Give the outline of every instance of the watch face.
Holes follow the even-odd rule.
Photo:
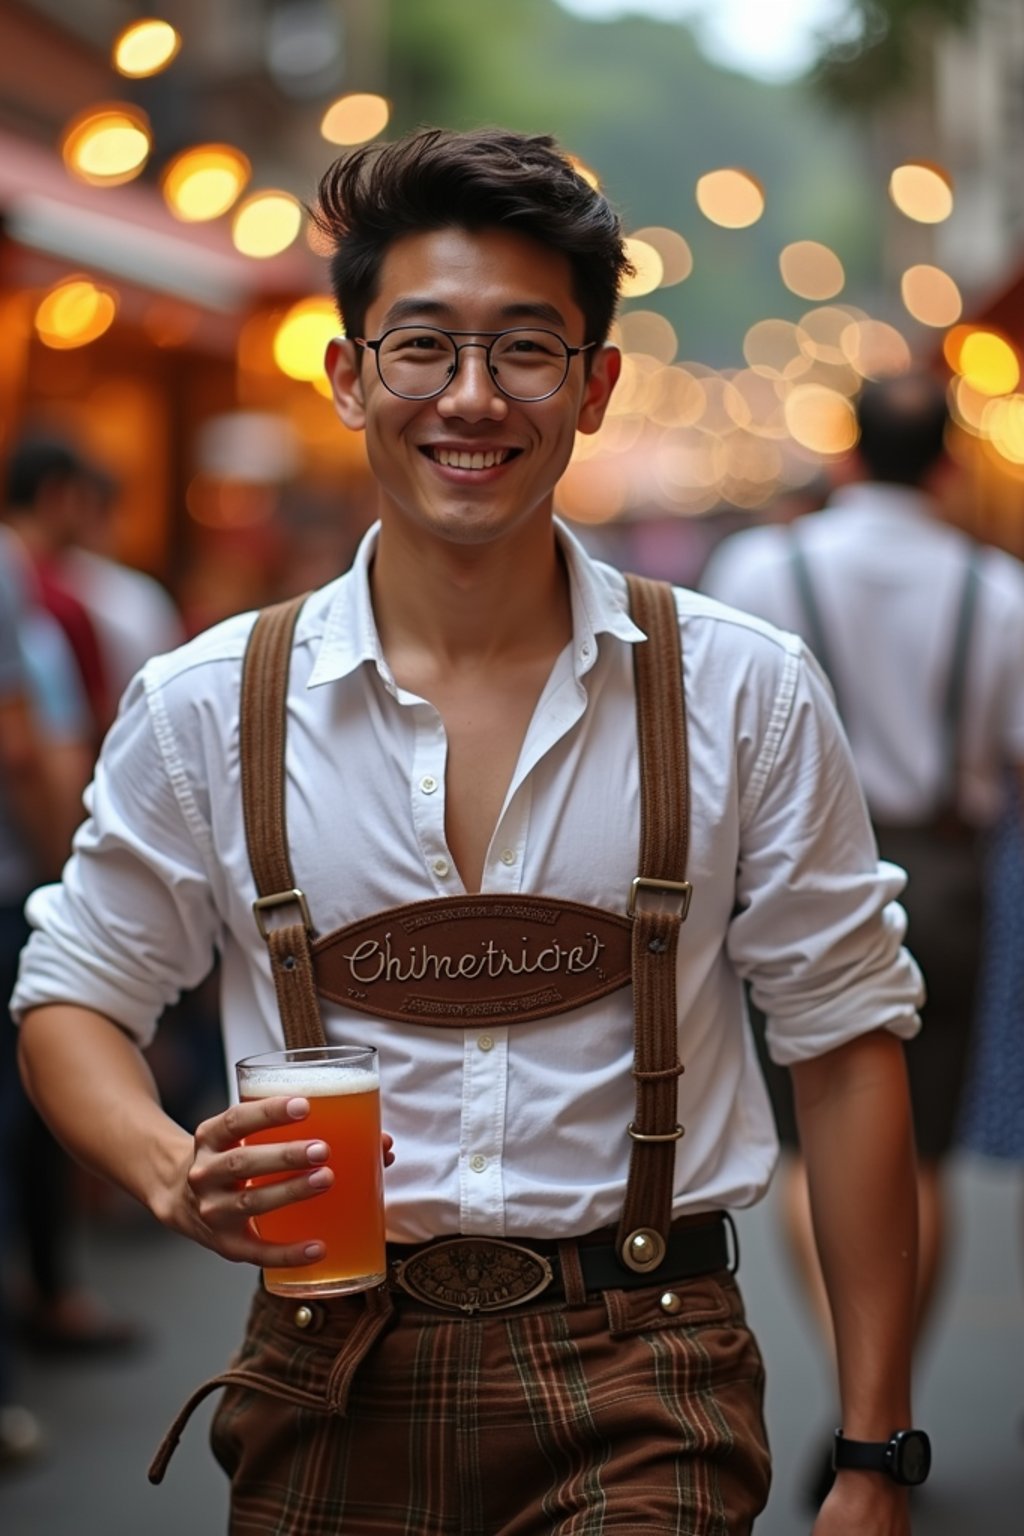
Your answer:
[[[931,1458],[930,1443],[926,1434],[921,1431],[912,1430],[903,1432],[894,1437],[894,1473],[900,1481],[910,1485],[921,1484],[929,1473]]]

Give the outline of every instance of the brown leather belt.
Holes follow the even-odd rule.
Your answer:
[[[737,1267],[738,1251],[732,1221],[721,1211],[677,1220],[673,1225],[664,1259],[654,1272],[640,1273],[625,1267],[618,1256],[614,1228],[576,1240],[527,1239],[523,1240],[460,1236],[438,1239],[419,1245],[388,1244],[389,1285],[397,1300],[407,1297],[438,1310],[468,1313],[501,1311],[542,1297],[554,1300],[566,1295],[562,1266],[566,1248],[571,1250],[586,1292],[658,1285]]]

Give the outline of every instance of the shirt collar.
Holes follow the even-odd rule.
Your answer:
[[[913,521],[927,520],[934,521],[934,503],[926,493],[917,488],[894,483],[858,482],[840,487],[830,496],[827,509],[860,518],[902,519]]]
[[[381,525],[376,522],[361,540],[349,572],[339,579],[329,600],[323,634],[308,682],[310,688],[340,679],[354,672],[364,662],[372,662],[385,685],[393,691],[396,685],[380,643],[371,601],[369,573]],[[593,560],[580,542],[559,519],[555,520],[556,535],[569,573],[573,628],[574,662],[578,672],[588,671],[596,658],[596,639],[604,632],[631,644],[644,638],[643,631],[631,620],[622,574]]]

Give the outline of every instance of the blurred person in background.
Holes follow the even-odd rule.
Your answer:
[[[150,658],[173,649],[185,639],[184,625],[175,603],[163,585],[152,576],[114,557],[115,535],[113,512],[118,492],[117,482],[103,467],[82,461],[83,474],[76,481],[77,494],[67,526],[67,537],[55,563],[61,581],[85,608],[97,637],[108,687],[115,705],[134,676]]]
[[[919,1266],[914,1338],[919,1338],[933,1300],[947,1242],[946,1158],[953,1145],[960,1097],[968,1065],[983,937],[984,835],[1001,813],[1008,769],[1019,776],[1024,759],[1024,566],[1003,551],[981,547],[941,519],[942,478],[951,471],[945,441],[948,422],[945,387],[931,374],[913,373],[865,384],[857,404],[859,442],[825,508],[788,524],[748,530],[725,539],[712,554],[701,581],[708,594],[803,636],[832,682],[883,856],[907,869],[908,945],[923,969],[927,993],[921,1033],[906,1045],[918,1154]],[[789,1246],[827,1341],[831,1330],[811,1229],[805,1164],[800,1157],[787,1077],[765,1062],[786,1156],[782,1170],[783,1216]],[[823,1455],[807,1493],[818,1504],[830,1484],[831,1467]]]
[[[11,1172],[22,1152],[17,1134],[24,1101],[17,1075],[14,1030],[6,1014],[6,1000],[13,989],[19,953],[28,933],[22,909],[27,889],[41,873],[55,870],[58,851],[54,835],[56,808],[47,777],[44,749],[35,725],[13,601],[15,578],[0,544],[0,987],[5,1005],[0,1023],[0,1240],[6,1271],[13,1242],[15,1197]],[[42,1431],[32,1412],[14,1401],[13,1360],[14,1332],[8,1298],[8,1275],[0,1273],[0,1470],[34,1458],[42,1444]]]
[[[287,669],[288,848],[312,923],[294,920],[296,890],[261,935],[242,799],[241,680],[255,615],[238,615],[147,667],[129,692],[97,765],[87,820],[61,884],[36,892],[16,999],[25,1082],[66,1143],[174,1230],[234,1261],[292,1268],[323,1257],[317,1194],[347,1172],[321,1140],[248,1142],[307,1117],[301,1096],[232,1104],[189,1134],[167,1117],[141,1055],[164,1006],[222,951],[222,1018],[227,1061],[279,1046],[297,983],[311,1035],[379,1048],[385,1122],[397,1149],[387,1185],[388,1281],[367,1292],[304,1302],[258,1290],[238,1367],[198,1390],[156,1457],[157,1480],[193,1405],[213,1386],[227,1387],[211,1428],[215,1453],[232,1480],[232,1529],[254,1533],[437,1529],[747,1533],[768,1497],[770,1460],[763,1419],[763,1368],[732,1269],[728,1211],[764,1195],[778,1148],[742,1001],[747,977],[773,1017],[779,1056],[792,1066],[842,1370],[841,1466],[815,1536],[908,1536],[908,1487],[928,1474],[927,1436],[911,1426],[909,1346],[915,1255],[912,1137],[901,1039],[916,1032],[920,974],[902,945],[901,872],[879,864],[862,796],[826,684],[797,639],[682,589],[640,587],[638,625],[622,574],[589,558],[552,508],[578,432],[598,431],[620,372],[620,352],[606,342],[627,260],[619,217],[551,139],[497,130],[428,131],[354,150],[326,173],[318,193],[345,330],[325,359],[340,421],[365,435],[380,514],[349,570],[309,597],[278,651]],[[334,1001],[311,993],[310,924],[338,938],[377,915],[398,934],[397,903],[431,915],[430,946],[470,908],[475,929],[452,940],[503,962],[469,986],[460,960],[449,1026],[367,1000],[355,971]],[[610,955],[585,998],[547,923],[580,911]],[[539,959],[511,961],[492,924],[511,909],[546,914]],[[251,1216],[303,1200],[310,1227],[301,1244],[261,1241]],[[649,663],[657,719],[675,721],[657,776],[635,712]],[[503,956],[531,987],[532,1006],[510,1005]],[[664,1068],[645,1065],[648,1034],[668,1039]],[[676,711],[685,686],[689,741]]]
[[[115,701],[95,626],[84,604],[69,585],[61,569],[62,560],[75,543],[83,515],[87,516],[100,491],[95,470],[66,439],[32,430],[13,443],[8,455],[5,475],[3,517],[12,535],[16,537],[31,569],[34,588],[31,597],[60,623],[72,650],[91,715],[91,739],[94,752],[112,720]]]
[[[96,723],[83,689],[80,670],[64,629],[48,607],[41,606],[37,570],[22,539],[0,524],[0,603],[14,628],[20,650],[26,700],[36,744],[41,785],[47,806],[45,839],[8,803],[0,834],[3,903],[5,908],[3,1013],[0,1021],[8,1057],[4,1132],[11,1150],[8,1196],[10,1307],[21,1341],[41,1350],[79,1355],[126,1349],[141,1337],[133,1324],[112,1315],[80,1282],[75,1251],[80,1204],[74,1165],[20,1089],[15,1064],[15,1035],[5,1008],[14,982],[17,956],[30,931],[22,911],[26,898],[42,877],[56,878],[70,849],[72,836],[82,817],[82,796],[93,766]]]

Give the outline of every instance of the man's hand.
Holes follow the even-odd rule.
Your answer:
[[[292,1203],[311,1200],[333,1185],[335,1174],[327,1165],[331,1150],[322,1139],[298,1140],[241,1145],[246,1138],[306,1119],[310,1111],[307,1099],[293,1095],[242,1102],[201,1123],[196,1131],[190,1157],[180,1182],[179,1198],[155,1213],[162,1222],[230,1260],[274,1268],[311,1264],[324,1257],[325,1245],[320,1239],[284,1246],[263,1241],[256,1234],[251,1218]],[[392,1138],[385,1134],[381,1151],[385,1167],[393,1163]],[[266,1184],[251,1184],[253,1179],[281,1174],[292,1175]],[[310,1228],[315,1232],[317,1215],[311,1211]]]
[[[814,1523],[812,1536],[911,1536],[908,1490],[881,1473],[846,1470],[837,1473],[835,1482]]]

